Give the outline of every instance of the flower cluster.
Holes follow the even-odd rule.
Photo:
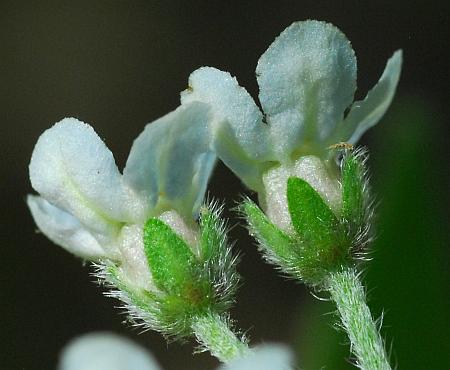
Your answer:
[[[188,89],[181,93],[181,107],[147,126],[134,143],[122,175],[118,170],[112,154],[90,126],[73,118],[64,119],[42,134],[35,147],[30,164],[30,182],[40,196],[29,195],[27,202],[36,223],[44,234],[70,252],[96,264],[98,276],[112,289],[109,294],[122,300],[134,321],[169,336],[183,337],[194,335],[202,345],[224,362],[249,354],[246,342],[236,338],[229,328],[228,311],[240,278],[236,273],[236,259],[231,252],[217,206],[203,206],[203,200],[209,178],[218,157],[252,190],[257,191],[261,209],[250,200],[245,200],[240,208],[267,259],[292,276],[312,286],[325,289],[332,276],[364,257],[370,238],[372,206],[365,166],[365,151],[352,149],[362,134],[381,119],[392,101],[401,71],[402,52],[398,51],[389,59],[379,81],[362,101],[353,101],[356,88],[356,56],[346,36],[331,24],[317,21],[295,22],[280,34],[259,60],[256,70],[262,111],[231,74],[204,66],[191,74]],[[244,362],[228,369],[248,369]],[[265,366],[269,368],[283,369],[282,365]],[[339,152],[344,152],[342,160],[336,161]],[[148,362],[147,369],[158,368]]]

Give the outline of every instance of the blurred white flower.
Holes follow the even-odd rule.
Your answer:
[[[227,364],[221,366],[216,370],[289,370],[293,369],[293,357],[291,352],[284,346],[275,344],[266,344],[253,348],[249,355],[243,358],[234,360]]]
[[[271,219],[282,228],[289,228],[285,221],[289,217],[286,204],[286,180],[291,176],[300,177],[317,186],[316,190],[329,202],[331,208],[338,209],[340,198],[335,196],[338,183],[337,172],[328,147],[339,142],[355,143],[365,131],[377,123],[382,117],[392,101],[399,78],[402,61],[402,52],[398,51],[389,59],[380,80],[362,101],[353,101],[356,88],[356,58],[349,41],[341,31],[329,23],[310,20],[294,23],[281,33],[258,61],[256,73],[260,89],[259,98],[263,112],[258,107],[245,89],[239,86],[237,80],[228,73],[209,67],[200,68],[191,74],[188,89],[182,93],[182,102],[186,104],[198,101],[208,103],[215,114],[214,135],[214,147],[220,159],[248,186],[259,193],[261,204]]]
[[[93,333],[84,335],[73,340],[63,349],[59,363],[58,370],[161,370],[150,353],[140,346],[125,338],[111,333]]]
[[[120,336],[108,333],[92,333],[77,338],[68,344],[64,349],[61,356],[58,370],[160,370],[160,368],[150,354],[143,348],[129,340]],[[293,368],[293,361],[291,352],[286,348],[280,345],[264,345],[253,349],[245,358],[236,359],[225,365],[220,366],[217,370],[289,370]]]

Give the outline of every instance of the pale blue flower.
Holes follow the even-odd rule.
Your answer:
[[[355,143],[365,131],[377,123],[382,117],[392,101],[400,75],[402,60],[402,52],[398,51],[390,58],[379,81],[362,101],[353,101],[356,88],[356,58],[350,43],[342,32],[332,25],[324,22],[310,20],[294,23],[281,33],[258,61],[256,72],[259,88],[259,98],[263,111],[260,110],[246,90],[238,85],[237,80],[228,73],[209,67],[203,67],[193,72],[189,79],[189,87],[182,95],[182,102],[186,104],[197,101],[208,103],[215,114],[214,129],[214,147],[220,159],[249,187],[259,193],[261,203],[269,216],[281,226],[288,227],[288,218],[285,197],[286,179],[291,176],[301,177],[310,182],[335,209],[339,207],[338,191],[336,186],[338,179],[333,177],[333,165],[329,165],[332,155],[327,147],[340,142]]]
[[[209,108],[206,104],[196,102],[181,107],[148,125],[134,142],[122,175],[116,165],[112,154],[90,125],[73,118],[65,118],[43,133],[36,144],[29,167],[32,186],[41,196],[28,195],[27,202],[35,221],[39,228],[49,239],[76,255],[89,260],[109,259],[120,263],[121,270],[130,284],[150,288],[151,279],[143,249],[142,226],[149,217],[159,217],[171,226],[188,242],[196,237],[193,229],[194,219],[202,202],[208,180],[215,162],[215,155],[210,149],[210,136],[208,120]]]
[[[60,360],[58,370],[162,370],[154,359],[145,349],[129,340],[114,334],[106,333],[93,333],[77,338],[69,343],[63,351]],[[281,345],[275,345],[271,344],[257,347],[253,349],[247,357],[234,360],[228,364],[220,366],[217,370],[291,370],[293,361],[291,352]]]

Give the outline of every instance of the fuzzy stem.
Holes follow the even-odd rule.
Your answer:
[[[248,345],[244,339],[239,339],[236,335],[230,328],[228,321],[216,313],[210,313],[198,317],[193,321],[192,328],[198,341],[203,348],[211,352],[211,354],[217,358],[222,362],[228,362],[233,359],[245,356],[249,351]]]
[[[357,358],[357,365],[360,369],[367,370],[391,370],[388,360],[383,341],[366,303],[365,291],[359,279],[357,271],[353,268],[348,268],[337,272],[331,273],[329,277],[327,286],[332,298],[335,302],[341,318],[342,324],[346,331],[351,343],[351,350]]]

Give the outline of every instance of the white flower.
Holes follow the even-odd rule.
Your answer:
[[[227,364],[220,367],[216,370],[289,370],[293,369],[293,357],[291,352],[284,346],[273,344],[266,344],[253,348],[249,355],[247,357],[236,359]]]
[[[160,368],[150,354],[143,348],[124,338],[117,335],[106,333],[93,333],[77,338],[69,343],[63,351],[59,364],[59,370],[160,370]],[[217,370],[289,370],[293,368],[292,363],[292,354],[285,347],[278,345],[266,345],[254,348],[247,357],[231,361],[229,364],[220,366]]]
[[[209,67],[200,68],[192,73],[189,80],[189,87],[182,95],[182,104],[198,101],[210,104],[215,114],[214,135],[214,147],[221,160],[248,186],[259,193],[261,203],[274,222],[285,228],[289,228],[284,219],[288,218],[284,191],[279,195],[280,189],[275,189],[281,182],[283,189],[289,176],[301,177],[311,183],[317,184],[317,189],[334,209],[339,208],[339,201],[334,195],[337,182],[334,165],[329,165],[331,157],[328,147],[339,142],[355,143],[365,131],[377,123],[382,117],[392,101],[399,78],[402,60],[402,52],[398,51],[390,58],[379,81],[363,101],[353,102],[356,85],[356,58],[350,43],[342,32],[332,25],[324,22],[310,20],[294,23],[280,34],[259,60],[256,70],[257,78],[260,87],[259,98],[264,114],[260,110],[246,90],[238,85],[237,80],[228,73]],[[348,115],[343,114],[349,108]],[[284,197],[280,202],[278,196]]]
[[[61,355],[58,368],[60,370],[161,370],[151,354],[142,347],[123,337],[110,333],[92,333],[84,335],[73,340],[65,347]]]
[[[206,189],[207,183],[215,162],[215,155],[210,149],[210,137],[208,121],[209,107],[199,102],[183,106],[148,125],[134,142],[122,176],[117,167],[112,154],[90,126],[73,118],[65,118],[43,133],[36,144],[30,164],[30,179],[33,187],[41,196],[28,195],[27,202],[36,223],[41,231],[54,242],[76,255],[89,260],[100,260],[107,259],[119,263],[123,274],[134,285],[151,288],[150,272],[143,252],[142,225],[151,217],[163,217],[170,226],[170,220],[177,220],[174,230],[189,241],[193,238],[191,230]]]

